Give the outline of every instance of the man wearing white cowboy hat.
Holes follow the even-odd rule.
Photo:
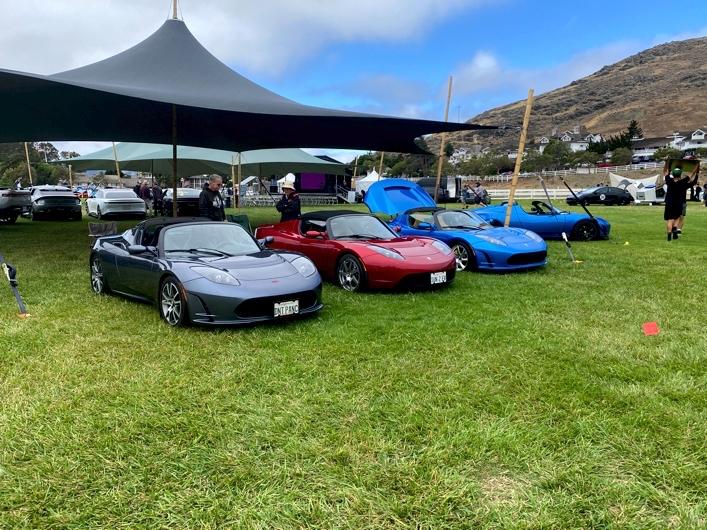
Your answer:
[[[286,221],[298,218],[301,214],[300,200],[298,195],[295,190],[295,177],[292,173],[288,173],[285,177],[282,185],[283,195],[279,202],[276,204],[276,208],[281,214],[280,222]]]

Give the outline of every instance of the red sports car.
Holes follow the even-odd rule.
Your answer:
[[[363,288],[402,289],[443,286],[451,283],[455,274],[455,258],[450,248],[444,242],[422,237],[400,237],[374,215],[339,210],[306,213],[298,219],[259,227],[256,231],[256,237],[261,238],[272,236],[273,241],[268,244],[273,248],[301,252],[311,259],[324,277],[337,282],[347,291],[357,291]]]

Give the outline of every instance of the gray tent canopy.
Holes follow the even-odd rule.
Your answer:
[[[394,152],[421,152],[414,139],[428,133],[489,128],[484,126],[390,117],[327,109],[303,105],[278,95],[239,75],[208,52],[196,39],[181,20],[169,19],[154,34],[135,46],[108,59],[83,67],[47,76],[0,69],[0,142],[47,139],[81,141],[125,141],[188,145],[239,151],[293,146],[380,150]]]
[[[177,176],[184,177],[208,173],[231,174],[233,167],[240,163],[242,171],[249,175],[261,176],[291,172],[314,172],[341,175],[345,174],[346,165],[322,160],[299,149],[293,148],[272,149],[248,151],[237,153],[221,150],[183,146],[178,146],[179,159]],[[147,172],[157,175],[171,175],[172,149],[171,145],[122,142],[115,145],[115,154],[112,146],[83,156],[54,162],[58,164],[70,164],[74,170],[115,170],[115,155],[122,170]]]

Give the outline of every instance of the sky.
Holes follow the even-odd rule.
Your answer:
[[[246,77],[286,97],[305,104],[399,116],[443,120],[449,75],[453,77],[453,94],[448,120],[465,121],[486,110],[525,98],[530,87],[538,94],[557,88],[640,51],[664,42],[707,36],[707,1],[684,0],[673,5],[655,0],[572,2],[521,0],[179,0],[179,14],[199,41],[222,61]],[[171,13],[171,0],[0,0],[0,68],[48,74],[98,61],[135,45],[156,30]],[[72,149],[84,155],[107,144],[61,142],[51,139],[62,150]],[[355,152],[335,150],[309,150],[349,160]]]

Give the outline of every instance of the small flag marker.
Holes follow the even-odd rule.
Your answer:
[[[654,336],[659,334],[660,330],[658,326],[657,322],[647,322],[642,325],[642,329],[645,336]]]

